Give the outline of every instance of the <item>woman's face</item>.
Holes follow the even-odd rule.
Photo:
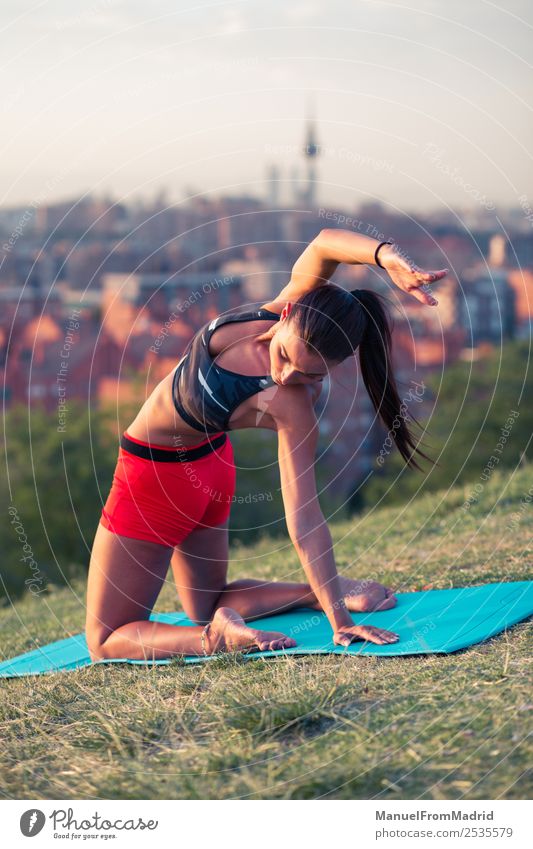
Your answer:
[[[304,384],[320,382],[329,373],[331,366],[318,353],[308,350],[303,342],[296,333],[287,317],[290,312],[290,304],[288,312],[285,306],[280,317],[280,323],[270,342],[270,353],[271,375],[274,381],[280,385]]]

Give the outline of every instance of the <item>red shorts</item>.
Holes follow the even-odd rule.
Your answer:
[[[215,527],[224,523],[229,516],[236,482],[236,474],[232,444],[226,433],[211,434],[201,442],[182,450],[148,443],[133,438],[124,432],[110,492],[101,513],[100,524],[114,533],[127,537],[145,540],[174,548],[196,528]]]

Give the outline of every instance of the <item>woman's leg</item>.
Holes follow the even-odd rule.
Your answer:
[[[146,659],[166,658],[178,654],[203,655],[201,626],[178,626],[148,621],[166,576],[173,548],[114,534],[99,523],[93,545],[88,577],[86,631],[87,641],[92,660],[115,658]],[[247,628],[239,613],[222,607],[213,618],[206,645],[208,653],[254,647],[263,650],[295,646],[295,641],[279,633]]]
[[[217,605],[229,606],[238,611],[246,621],[266,615],[272,615],[298,607],[307,607],[317,610],[323,609],[308,583],[270,582],[251,579],[243,579],[227,584],[220,596]],[[352,612],[363,612],[383,610],[393,608],[398,602],[391,589],[373,581],[356,580],[339,576],[344,599],[348,610]]]
[[[180,599],[187,616],[198,624],[208,622],[217,608],[228,607],[237,611],[246,621],[299,607],[308,607],[320,610],[320,604],[307,583],[271,582],[252,579],[241,579],[227,584],[228,548],[228,521],[217,527],[195,529],[174,551],[171,561],[172,570]],[[396,599],[391,590],[371,581],[358,581],[341,577],[341,587],[349,610],[382,610],[395,606]]]
[[[215,610],[221,607],[231,607],[229,600],[235,603],[234,609],[245,619],[255,618],[299,606],[310,606],[315,597],[304,584],[273,583],[250,579],[243,579],[227,584],[228,550],[228,521],[216,527],[194,529],[174,550],[171,565],[179,597],[187,616],[195,622],[204,623],[209,622]]]

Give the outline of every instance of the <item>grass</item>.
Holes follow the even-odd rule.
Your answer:
[[[393,658],[318,656],[257,660],[228,656],[201,666],[186,666],[177,661],[166,667],[97,666],[49,676],[3,681],[0,707],[2,792],[6,798],[66,799],[87,798],[124,799],[314,799],[467,799],[528,798],[531,794],[531,749],[528,742],[532,703],[527,671],[530,654],[529,624],[521,623],[508,632],[454,655]],[[376,577],[401,591],[531,579],[533,503],[524,501],[531,483],[531,469],[527,465],[510,476],[496,470],[468,512],[460,508],[473,489],[470,485],[428,495],[396,508],[377,508],[350,522],[331,523],[338,568],[347,575]],[[37,597],[29,595],[0,611],[0,630],[4,658],[83,630],[85,582],[79,581]],[[301,580],[297,557],[291,546],[263,540],[252,549],[233,549],[230,574]],[[179,606],[170,580],[158,601],[157,610],[173,610]],[[520,517],[508,528],[513,513]]]

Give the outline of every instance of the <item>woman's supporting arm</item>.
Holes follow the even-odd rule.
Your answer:
[[[318,439],[318,425],[312,403],[312,399],[305,386],[292,386],[290,398],[284,388],[284,402],[275,416],[278,435],[278,454],[282,493],[288,531],[312,590],[328,619],[334,633],[334,643],[347,645],[354,639],[369,639],[376,643],[392,642],[397,639],[396,635],[371,626],[355,626],[345,603],[334,557],[332,538],[317,497],[315,475],[315,458]]]
[[[327,523],[320,510],[315,512],[312,508],[308,516],[310,528],[306,533],[301,527],[291,538],[310,586],[335,633],[344,627],[349,627],[354,623],[344,601],[334,556],[332,537]],[[316,524],[313,523],[313,517],[316,517]]]
[[[337,645],[348,645],[355,640],[367,640],[380,645],[398,642],[398,634],[372,625],[355,625],[341,594],[340,583],[333,552],[333,542],[325,519],[322,515],[322,523],[312,525],[307,533],[301,533],[292,540],[309,583],[329,621],[333,632],[333,642]]]
[[[283,391],[286,400],[278,415],[274,414],[276,419],[278,438],[278,456],[282,495],[288,532],[295,547],[312,590],[327,616],[334,630],[343,625],[353,624],[344,602],[333,554],[331,535],[324,518],[317,498],[315,475],[315,460],[318,441],[318,424],[308,389],[304,386],[292,386],[289,393],[286,386]]]

